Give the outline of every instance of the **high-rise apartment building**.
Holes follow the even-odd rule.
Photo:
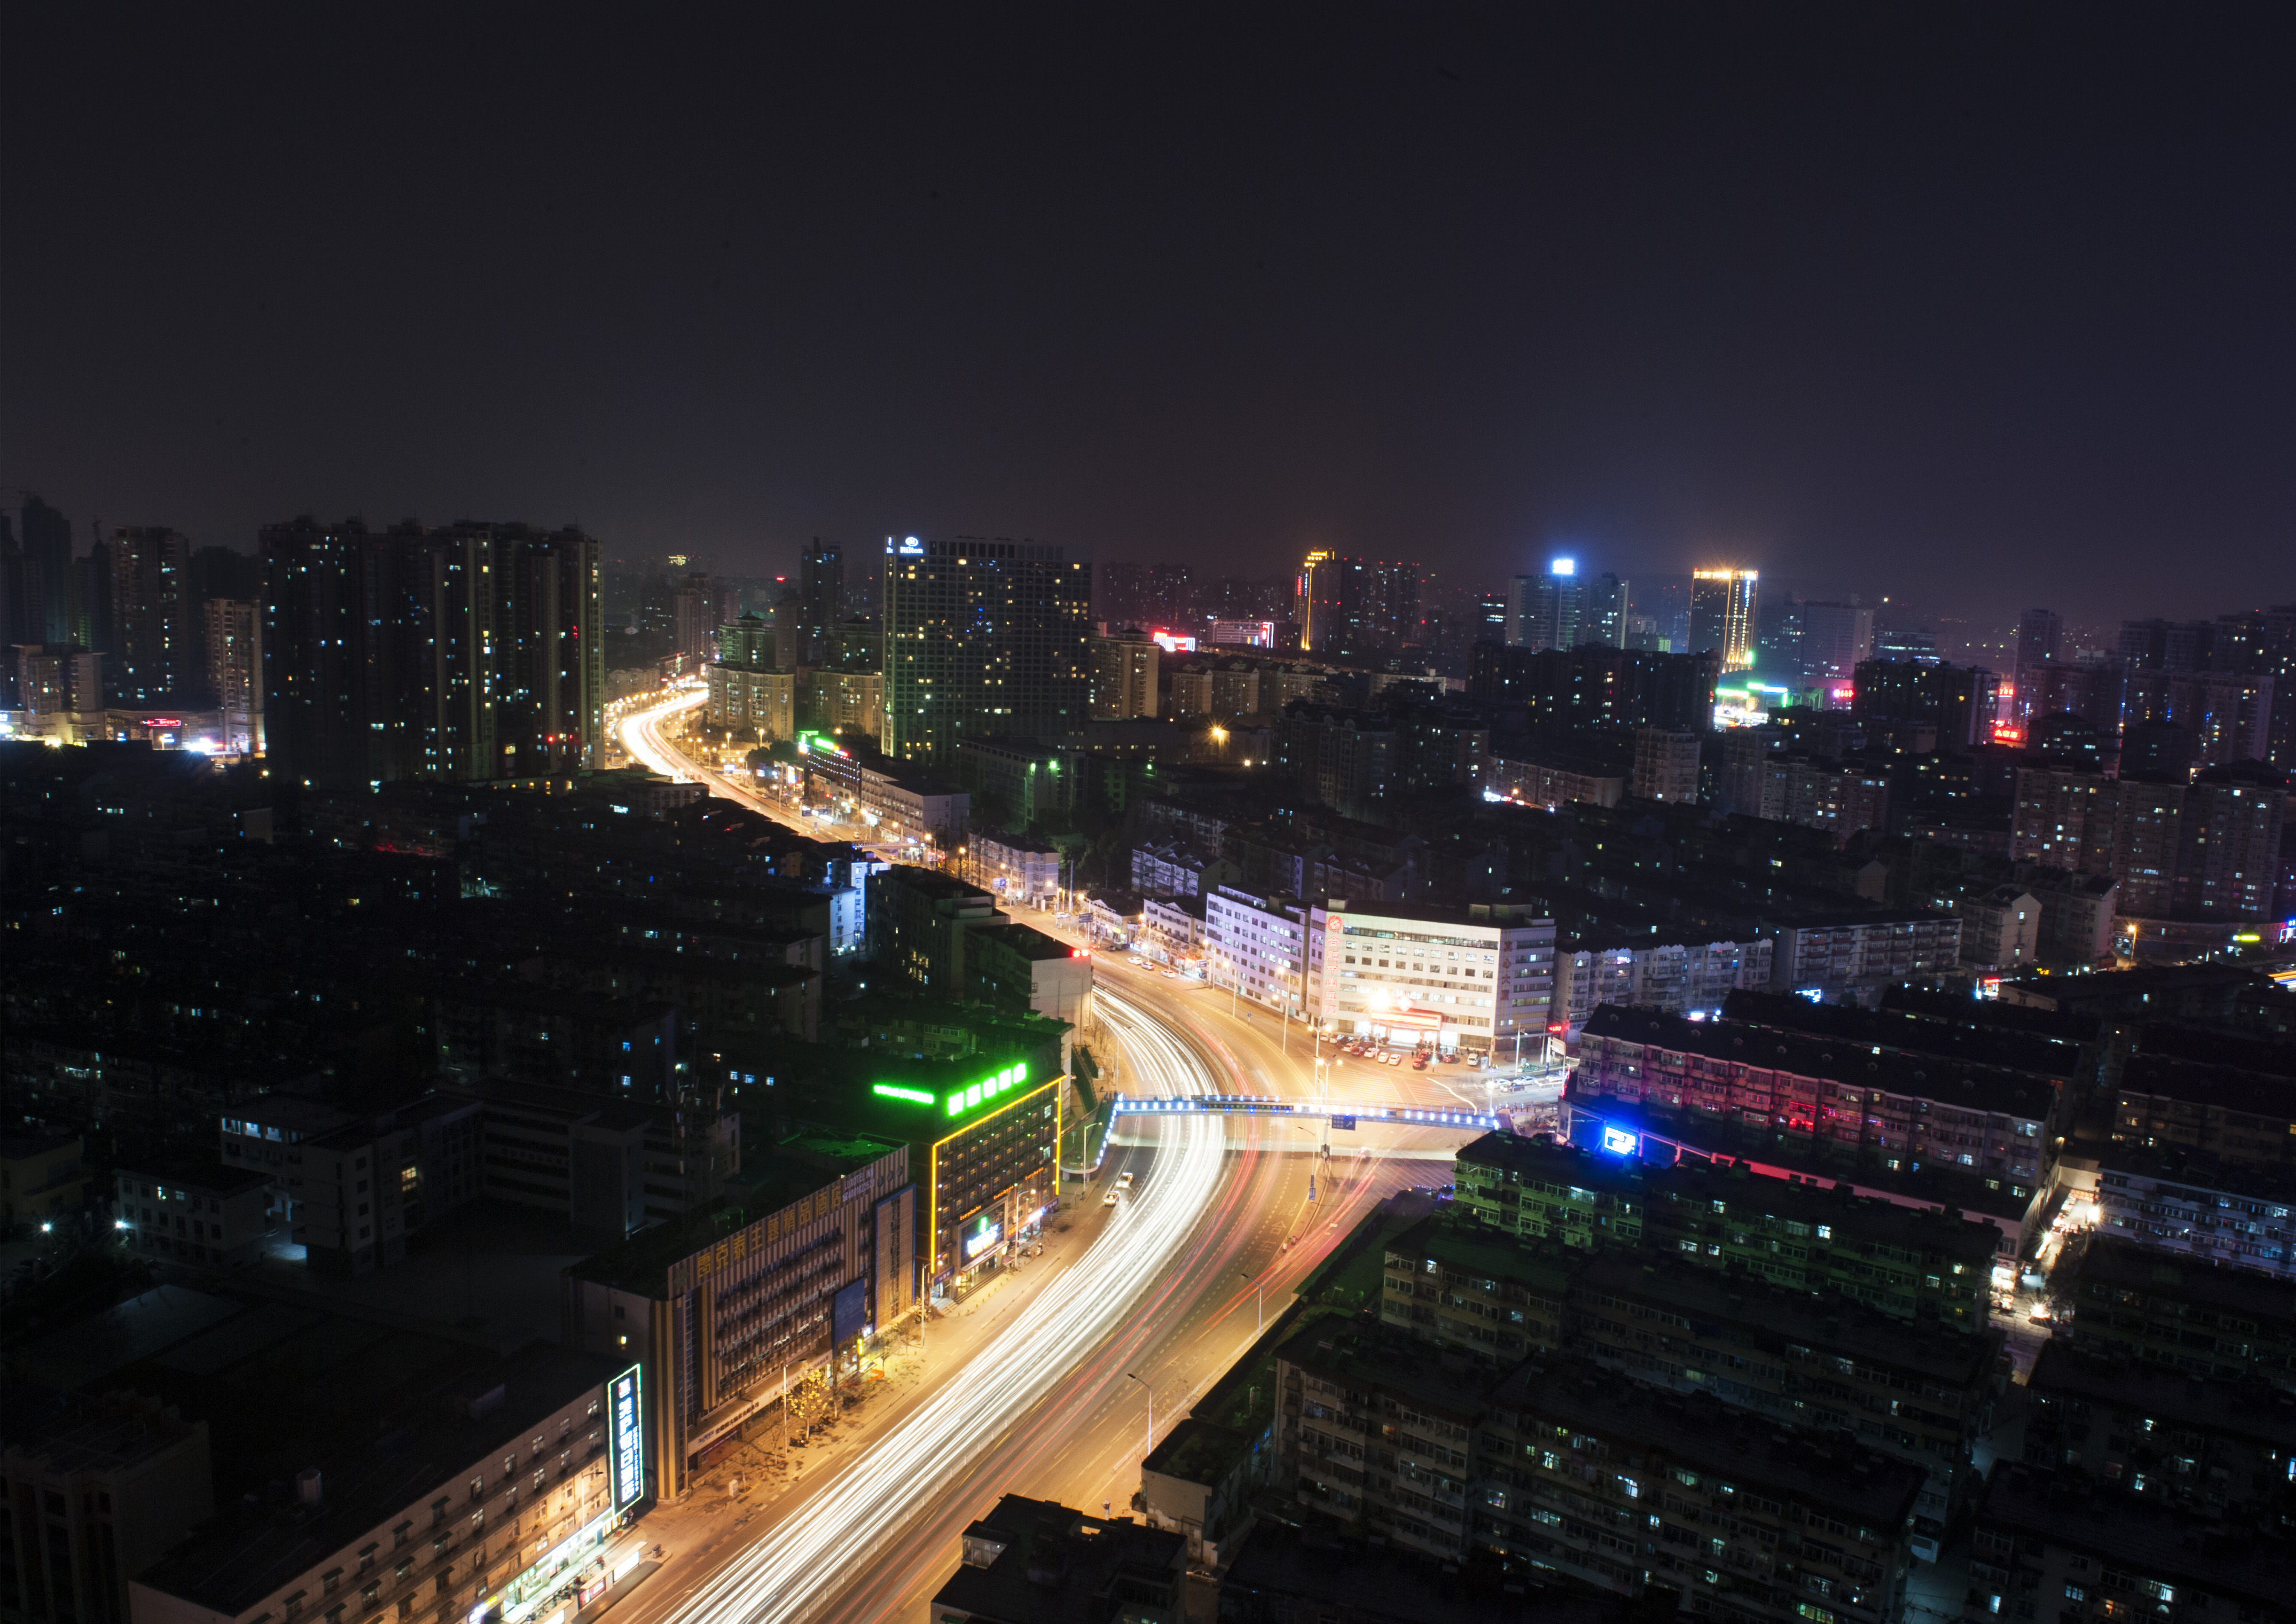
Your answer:
[[[1295,619],[1302,629],[1301,650],[1332,657],[1388,652],[1416,640],[1419,628],[1420,570],[1416,563],[1344,557],[1319,550],[1308,555],[1300,578]]]
[[[203,684],[204,651],[192,619],[189,577],[191,547],[187,537],[163,527],[121,527],[113,531],[107,543],[111,569],[111,606],[114,643],[109,675],[111,695],[120,702],[141,707],[191,699]]]
[[[260,654],[261,609],[254,599],[209,598],[201,604],[206,680],[222,712],[226,748],[240,754],[252,753],[261,748],[262,664]]]
[[[820,665],[829,658],[832,629],[842,617],[843,586],[842,549],[839,544],[824,544],[816,537],[800,558],[799,593],[800,629],[796,664]]]
[[[1089,713],[1093,719],[1127,719],[1155,717],[1158,712],[1158,682],[1160,646],[1136,627],[1092,638]]]
[[[1752,667],[1756,623],[1758,571],[1717,565],[1693,570],[1690,612],[1690,647],[1693,652],[1713,652],[1720,654],[1725,673],[1743,670]]]
[[[931,540],[888,539],[883,574],[885,754],[951,767],[958,742],[968,736],[1059,737],[1081,729],[1089,714],[1092,624],[1091,566],[1055,544],[975,537]]]
[[[264,529],[265,591],[259,635],[266,747],[276,773],[316,784],[374,783],[415,776],[477,781],[537,777],[596,764],[603,751],[603,641],[598,543],[577,530],[467,522],[432,531],[409,524],[377,536],[354,520],[331,528],[307,518]]]

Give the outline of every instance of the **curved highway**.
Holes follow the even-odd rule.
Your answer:
[[[1138,1484],[1140,1457],[1288,1305],[1291,1292],[1377,1197],[1414,1182],[1414,1163],[1316,1158],[1310,1128],[1298,1122],[1179,1118],[1129,1119],[1127,1145],[1109,1151],[1103,1175],[1133,1170],[1140,1184],[1067,1271],[1045,1281],[1003,1329],[860,1453],[660,1612],[640,1602],[649,1624],[774,1624],[798,1620],[923,1620],[930,1596],[956,1563],[955,1535],[1004,1492],[1028,1493],[1092,1511],[1101,1500],[1124,1506]],[[1181,1094],[1237,1091],[1250,1072],[1269,1082],[1266,1062],[1246,1066],[1223,1034],[1259,1037],[1142,972],[1103,960],[1096,976],[1101,1017],[1121,1048],[1127,1091]],[[615,724],[628,753],[652,769],[790,822],[784,809],[691,763],[661,732],[664,722],[706,701],[695,689],[633,712]]]
[[[893,1541],[980,1448],[1011,1428],[1149,1298],[1217,1191],[1225,1158],[1225,1128],[1218,1121],[1180,1118],[1168,1123],[1155,1171],[1079,1261],[1043,1290],[996,1340],[947,1382],[933,1397],[798,1513],[731,1562],[672,1616],[685,1624],[725,1620],[772,1624],[814,1616],[839,1596],[864,1562]],[[1120,999],[1110,997],[1111,1018],[1127,1022],[1133,1066],[1177,1092],[1207,1092],[1211,1079],[1201,1058]]]

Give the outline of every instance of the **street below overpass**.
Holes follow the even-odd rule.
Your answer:
[[[1337,1136],[1326,1163],[1320,1121],[1127,1118],[1088,1184],[1063,1185],[1065,1232],[1048,1236],[1046,1253],[929,1330],[919,1378],[873,1401],[859,1436],[784,1487],[736,1494],[722,1477],[648,1516],[642,1530],[668,1547],[663,1569],[617,1607],[618,1624],[750,1624],[805,1619],[924,1621],[931,1596],[957,1564],[957,1535],[1006,1492],[1127,1515],[1144,1455],[1291,1303],[1296,1289],[1380,1199],[1400,1189],[1449,1182],[1448,1154],[1465,1133],[1387,1128]],[[1304,1033],[1144,966],[1109,954],[1095,959],[1100,1009],[1096,1051],[1113,1062],[1114,1085],[1153,1093],[1311,1093],[1315,1056]],[[679,755],[666,726],[700,698],[685,695],[625,715],[618,725],[629,753],[659,773],[686,779],[789,823],[787,811]],[[1407,1070],[1346,1060],[1330,1071],[1334,1095],[1459,1103],[1451,1087]],[[1110,1209],[1103,1196],[1128,1170],[1136,1189]]]

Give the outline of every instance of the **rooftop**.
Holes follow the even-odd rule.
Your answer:
[[[238,1499],[185,1544],[138,1577],[141,1584],[226,1615],[235,1615],[521,1439],[541,1421],[608,1382],[615,1367],[608,1360],[538,1341],[504,1357],[412,1336],[391,1336],[369,1325],[352,1343],[334,1342],[324,1363],[303,1366],[284,1343],[258,1349],[242,1341],[209,1356],[229,1363],[201,1373],[210,1401],[231,1409],[210,1423],[219,1440],[226,1427],[268,1431],[269,1481]],[[276,1490],[306,1468],[318,1469],[324,1497],[313,1506]],[[229,1322],[179,1351],[185,1354],[233,1331]],[[218,1502],[244,1485],[228,1481],[218,1462]],[[342,1409],[341,1394],[363,1394],[356,1420]]]
[[[1389,922],[1430,923],[1496,930],[1553,925],[1553,918],[1534,913],[1529,907],[1512,907],[1505,904],[1448,907],[1389,902],[1366,903],[1359,906],[1335,899],[1325,904],[1328,913],[1343,917],[1350,933],[1356,926],[1376,927]]]
[[[1755,1172],[1742,1163],[1725,1167],[1686,1159],[1668,1166],[1601,1154],[1574,1145],[1496,1132],[1481,1136],[1460,1150],[1456,1162],[1499,1167],[1594,1191],[1637,1196],[1650,1205],[1677,1201],[1696,1204],[1721,1203],[1714,1210],[1757,1209],[1767,1214],[1818,1224],[1854,1225],[1855,1234],[1841,1236],[1841,1245],[1882,1241],[1972,1258],[1991,1256],[1993,1225],[1855,1193],[1847,1184],[1798,1183]]]
[[[2253,1316],[2285,1329],[2296,1321],[2296,1283],[2201,1259],[2157,1251],[2120,1237],[2101,1234],[2093,1237],[2079,1263],[2079,1284],[2154,1295],[2221,1311]],[[2075,1320],[2074,1341],[2081,1341],[2080,1321]]]
[[[2269,1040],[2251,1034],[2221,1032],[2206,1028],[2166,1022],[2149,1022],[2140,1030],[2134,1046],[2135,1052],[2149,1056],[2230,1067],[2285,1079],[2296,1079],[2296,1043]]]
[[[1618,1459],[1620,1442],[1660,1451],[1674,1461],[1741,1485],[1753,1485],[1861,1522],[1885,1541],[1908,1525],[1926,1479],[1924,1467],[1856,1445],[1848,1436],[1784,1427],[1774,1419],[1729,1409],[1705,1392],[1685,1396],[1652,1387],[1581,1359],[1559,1357],[1526,1361],[1505,1377],[1492,1398],[1494,1407],[1597,1434]]]
[[[1377,1321],[1326,1319],[1309,1325],[1279,1348],[1279,1359],[1325,1379],[1385,1392],[1468,1426],[1485,1411],[1500,1377],[1461,1353],[1431,1352],[1428,1344]]]
[[[1620,1597],[1593,1594],[1554,1574],[1547,1584],[1529,1582],[1480,1567],[1460,1568],[1384,1543],[1376,1546],[1309,1529],[1294,1529],[1263,1519],[1253,1528],[1221,1579],[1221,1597],[1297,1599],[1322,1603],[1336,1616],[1376,1619],[1387,1624],[1602,1624],[1633,1613],[1633,1604]],[[1243,1616],[1289,1617],[1272,1606],[1267,1613]]]
[[[1238,1456],[1250,1448],[1250,1438],[1239,1431],[1191,1416],[1181,1421],[1144,1461],[1142,1469],[1190,1482],[1212,1483],[1225,1476]]]
[[[962,1536],[966,1559],[933,1596],[934,1608],[948,1608],[1001,1624],[1105,1624],[1136,1614],[1144,1587],[1168,1587],[1176,1616],[1184,1602],[1185,1539],[1178,1534],[1147,1529],[1127,1519],[1096,1520],[1055,1503],[1008,1494]]]
[[[2042,1342],[2028,1382],[2035,1398],[2058,1397],[2128,1410],[2177,1426],[2190,1427],[2269,1445],[2284,1455],[2296,1454],[2296,1394],[2256,1383],[2197,1380],[2164,1367],[2096,1357],[2070,1343],[2052,1339]]]
[[[1837,1296],[1817,1297],[1777,1287],[1758,1276],[1705,1269],[1661,1256],[1652,1261],[1618,1252],[1595,1252],[1582,1266],[1576,1284],[1583,1291],[1657,1302],[1691,1321],[1694,1335],[1722,1325],[1751,1327],[1759,1340],[1789,1342],[1855,1357],[1958,1387],[1967,1387],[1985,1377],[2000,1346],[2000,1334],[1908,1322]]]
[[[2022,1070],[2062,1079],[2079,1058],[2076,1047],[2049,1038],[1980,1023],[1888,1009],[1868,1011],[1850,1005],[1823,1005],[1790,994],[1734,989],[1726,998],[1723,1013],[1730,1021],[1810,1036],[1837,1045],[1854,1045],[1939,1056],[1988,1068]],[[1956,1001],[1972,1011],[1981,1006],[1977,999]]]
[[[269,1181],[265,1174],[250,1169],[228,1165],[213,1154],[192,1156],[122,1156],[115,1168],[120,1177],[148,1179],[154,1183],[198,1188],[204,1193],[226,1196],[250,1189],[264,1187]]]
[[[1861,1087],[1870,1087],[1973,1111],[2035,1121],[2046,1120],[2057,1099],[2056,1079],[1948,1056],[1894,1053],[1851,1035],[1804,1036],[1732,1020],[1698,1021],[1646,1008],[1603,1005],[1588,1018],[1584,1033]]]
[[[2118,1092],[2160,1096],[2190,1103],[2264,1116],[2277,1121],[2296,1120],[2296,1090],[2291,1090],[2290,1079],[2228,1066],[2142,1052],[2130,1054],[2124,1065]]]
[[[2296,1589],[2296,1547],[2218,1533],[2173,1509],[2098,1487],[2082,1475],[2058,1476],[2010,1464],[1991,1474],[1979,1512],[1980,1524],[2033,1536],[2065,1548],[2099,1556],[2112,1568],[2140,1578],[2251,1600],[2276,1614]],[[2186,1612],[2185,1596],[2178,1595],[2177,1612]]]
[[[2174,1199],[2175,1190],[2166,1186],[2183,1186],[2194,1198],[2208,1205],[2219,1197],[2236,1197],[2296,1209],[2296,1171],[2285,1167],[2221,1161],[2218,1158],[2175,1145],[2154,1148],[2115,1141],[2083,1148],[2094,1152],[2102,1171],[2150,1178],[2164,1187],[2161,1193]]]

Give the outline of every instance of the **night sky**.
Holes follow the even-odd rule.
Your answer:
[[[578,521],[623,556],[687,549],[733,573],[781,567],[814,534],[870,547],[890,531],[1025,535],[1227,573],[1285,570],[1311,545],[1418,558],[1449,579],[1496,579],[1567,545],[1591,567],[1667,572],[1726,556],[1784,577],[1983,612],[2045,603],[2078,615],[2207,612],[2296,598],[2296,123],[2273,11],[2194,8],[1570,7],[1484,14],[1209,9],[940,7],[854,20],[697,22],[686,7],[169,7],[11,4],[0,17],[0,485],[36,489],[82,523],[165,523],[234,545],[293,513]]]

